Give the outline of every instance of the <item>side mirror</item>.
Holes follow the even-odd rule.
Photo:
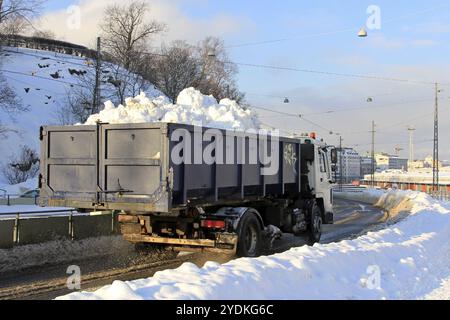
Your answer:
[[[332,148],[334,149],[331,149],[331,163],[333,164],[337,164],[338,162],[338,152],[336,148]]]

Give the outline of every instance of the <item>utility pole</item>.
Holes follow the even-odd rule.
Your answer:
[[[3,0],[0,0],[0,23],[2,22],[3,18]]]
[[[340,142],[340,175],[340,190],[342,193],[343,189],[343,155],[342,142],[343,140],[341,135],[339,136]]]
[[[433,159],[433,191],[435,192],[439,191],[439,102],[438,104],[440,89],[437,82],[435,85],[435,100],[434,123],[434,136]]]
[[[101,84],[100,80],[101,72],[101,39],[99,36],[97,39],[96,66],[96,70],[95,83],[93,100],[92,113],[97,113],[100,111],[101,95]]]
[[[372,164],[371,181],[371,185],[373,189],[375,186],[375,167],[376,169],[375,162],[375,133],[376,133],[375,129],[376,125],[375,126],[375,121],[372,121],[372,131],[371,129],[372,137],[372,141],[371,158]]]
[[[416,129],[412,127],[408,127],[407,129],[409,133],[409,160],[411,164],[414,160],[414,132]]]

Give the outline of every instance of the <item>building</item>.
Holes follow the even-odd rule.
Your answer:
[[[424,167],[427,168],[433,168],[433,157],[431,156],[429,156],[425,158],[424,165],[425,163]],[[438,167],[441,168],[443,167],[443,164],[440,160],[438,163]]]
[[[341,165],[341,155],[342,157],[342,183],[350,183],[356,180],[361,180],[361,157],[358,152],[351,148],[343,148],[341,153],[338,151],[338,160],[336,174],[336,180],[338,183],[341,182],[341,175],[340,171]]]
[[[425,161],[421,160],[417,160],[415,161],[408,161],[408,169],[409,171],[419,169],[421,169],[425,168]]]
[[[399,170],[408,171],[408,159],[404,159],[397,156],[390,156],[389,159],[389,169],[392,170]]]
[[[387,153],[379,153],[375,155],[376,166],[376,170],[378,171],[395,170],[402,170],[407,171],[408,169],[408,159],[404,159],[399,157],[400,156],[385,154]]]
[[[371,157],[369,156],[362,156],[361,159],[361,166],[360,164],[361,172],[361,177],[363,177],[367,175],[371,175],[373,170],[372,163],[373,162]]]

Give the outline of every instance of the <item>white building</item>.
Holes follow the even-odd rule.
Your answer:
[[[398,156],[386,154],[387,153],[379,153],[375,155],[376,167],[377,171],[396,170],[402,170],[407,171],[408,169],[408,161],[407,159],[403,159]]]
[[[353,181],[361,179],[361,157],[358,152],[351,148],[342,148],[342,183],[350,183]],[[336,175],[336,180],[339,184],[341,177],[340,169],[341,165],[341,153],[338,149],[338,159]]]

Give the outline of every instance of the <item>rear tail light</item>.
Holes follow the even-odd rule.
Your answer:
[[[201,225],[203,228],[214,229],[225,229],[226,225],[225,221],[221,220],[203,220],[201,221]]]

